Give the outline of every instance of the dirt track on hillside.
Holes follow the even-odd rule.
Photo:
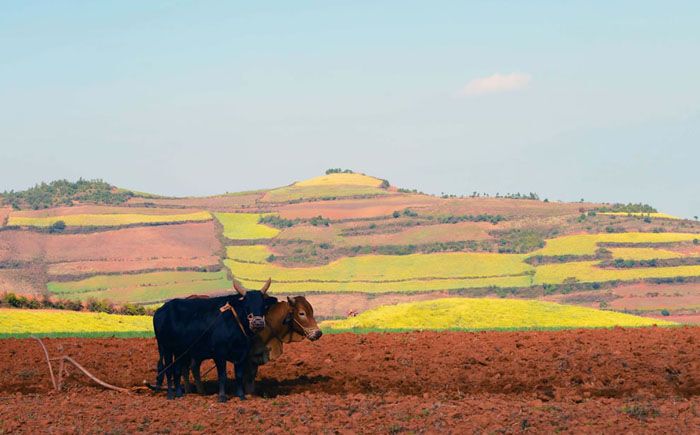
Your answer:
[[[424,333],[351,335],[326,335],[316,343],[304,342],[285,347],[285,355],[260,369],[259,396],[242,403],[234,397],[226,404],[217,404],[214,396],[191,396],[168,402],[162,394],[143,392],[126,395],[92,386],[86,379],[72,374],[65,392],[53,394],[40,347],[32,340],[0,340],[0,430],[32,433],[52,429],[57,432],[90,431],[129,433],[140,430],[176,433],[221,430],[285,432],[301,426],[312,432],[354,431],[367,433],[412,431],[425,432],[491,432],[552,431],[591,432],[636,431],[689,433],[700,429],[700,328],[660,329],[492,333]],[[130,387],[154,378],[156,355],[154,339],[46,339],[51,355],[70,354],[100,377],[119,386]],[[211,392],[216,388],[213,382],[206,383]]]

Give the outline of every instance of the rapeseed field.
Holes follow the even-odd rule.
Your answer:
[[[274,237],[279,234],[280,230],[263,224],[258,223],[260,218],[266,215],[255,213],[213,213],[224,228],[222,233],[226,238],[234,240],[239,239],[266,239]]]
[[[492,329],[537,329],[611,327],[617,326],[634,327],[657,325],[671,325],[675,323],[660,320],[582,307],[530,300],[479,298],[446,298],[435,300],[384,306],[363,312],[357,316],[341,320],[322,322],[321,327],[326,330],[369,329],[383,330],[402,329],[416,330],[467,329],[481,330]]]
[[[293,186],[301,187],[314,186],[342,185],[343,186],[364,186],[377,187],[381,186],[383,180],[362,174],[350,173],[333,173],[312,178],[302,181],[294,183]]]
[[[562,284],[565,280],[573,278],[577,281],[582,282],[630,281],[651,278],[668,278],[700,276],[700,265],[665,267],[625,268],[604,268],[598,267],[598,261],[584,261],[582,262],[573,262],[541,265],[537,267],[534,279],[535,284]]]
[[[20,337],[32,334],[39,336],[66,336],[70,335],[85,336],[151,336],[153,332],[152,316],[131,316],[100,313],[67,311],[61,310],[34,310],[12,309],[0,309],[0,337]]]
[[[628,243],[632,244],[649,243],[667,243],[674,242],[691,241],[700,237],[700,234],[686,233],[651,233],[630,232],[624,233],[581,234],[565,236],[547,240],[545,247],[530,254],[530,256],[540,255],[545,256],[574,255],[594,255],[596,251],[599,248],[598,243]]]
[[[354,257],[345,257],[323,266],[290,268],[271,264],[256,264],[227,260],[226,264],[235,276],[250,279],[266,279],[271,276],[274,281],[299,282],[309,281],[346,282],[382,282],[440,278],[447,279],[512,276],[525,274],[534,270],[532,266],[523,262],[524,256],[519,254],[473,253],[456,252],[452,253],[419,254],[405,255],[365,255]]]
[[[683,258],[683,253],[663,249],[647,248],[606,248],[611,251],[613,258],[617,259],[632,260],[643,260],[664,259]]]
[[[8,226],[21,226],[48,227],[59,221],[63,221],[67,226],[84,227],[101,227],[118,226],[140,224],[152,224],[182,222],[194,222],[211,220],[212,216],[209,212],[204,211],[192,213],[165,215],[135,214],[128,213],[120,214],[80,214],[59,216],[39,217],[10,216],[7,223]]]

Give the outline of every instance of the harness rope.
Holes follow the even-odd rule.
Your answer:
[[[235,309],[227,302],[226,304],[219,309],[222,315],[225,311],[230,310],[233,314],[235,319],[242,333],[247,337],[248,337],[248,335],[245,330]]]

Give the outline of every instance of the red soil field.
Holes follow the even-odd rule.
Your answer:
[[[291,430],[313,432],[396,433],[406,431],[434,433],[497,432],[574,433],[695,433],[700,425],[700,327],[537,332],[440,333],[434,332],[356,335],[350,334],[326,335],[317,342],[304,342],[286,346],[283,357],[261,368],[257,396],[244,402],[234,398],[220,405],[214,395],[190,395],[168,402],[163,394],[140,390],[131,394],[103,390],[72,371],[64,392],[52,394],[42,351],[34,340],[0,340],[0,429],[7,432],[33,433],[40,432],[199,432],[221,431],[287,433]],[[118,386],[131,387],[154,378],[156,353],[155,339],[46,339],[51,356],[66,354],[73,357],[99,377]],[[214,375],[206,376],[208,392],[215,390]]]
[[[0,232],[0,261],[14,260],[50,263],[52,273],[64,274],[146,270],[166,267],[173,268],[180,266],[188,267],[213,265],[218,263],[218,252],[221,248],[217,235],[216,224],[212,221],[207,222],[145,227],[137,227],[93,233],[79,234],[50,234],[16,230]]]
[[[7,219],[11,210],[11,208],[7,207],[0,207],[0,227],[5,225]]]
[[[613,294],[621,297],[621,298],[610,301],[609,306],[614,309],[621,310],[625,309],[630,310],[657,310],[666,309],[673,310],[675,309],[700,308],[700,283],[664,284],[657,285],[645,283],[637,283],[639,284],[625,285],[612,289]]]
[[[35,267],[24,269],[0,269],[0,294],[4,291],[27,294],[41,294],[46,288],[44,275],[40,268]]]
[[[443,215],[486,214],[499,214],[508,217],[526,216],[531,218],[578,214],[581,208],[588,210],[600,206],[600,204],[584,203],[570,203],[548,202],[534,200],[530,200],[497,198],[466,198],[464,199],[456,199],[446,200],[438,207],[434,210],[433,214]]]
[[[344,237],[340,245],[353,246],[405,245],[408,244],[425,244],[437,242],[444,242],[474,240],[487,240],[493,237],[487,232],[501,228],[487,222],[460,222],[462,223],[450,224],[424,225],[411,227],[395,233],[378,234]]]
[[[668,316],[656,315],[654,317],[667,320],[685,324],[694,325],[700,325],[700,314],[690,314],[682,315],[672,315]]]
[[[319,215],[331,219],[342,219],[367,218],[391,215],[396,210],[402,211],[406,208],[418,208],[438,205],[442,200],[438,198],[422,195],[403,194],[401,195],[385,195],[378,198],[354,199],[326,201],[316,201],[310,204],[306,203],[291,204],[282,206],[277,209],[281,217],[290,219],[299,218],[311,218]]]

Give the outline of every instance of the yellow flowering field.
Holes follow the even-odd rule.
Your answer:
[[[362,174],[350,173],[334,173],[320,176],[294,183],[293,186],[302,187],[315,186],[341,185],[346,186],[363,186],[378,187],[382,184],[382,180],[377,178]]]
[[[611,268],[605,269],[598,267],[598,261],[584,261],[582,262],[573,262],[541,265],[537,267],[535,277],[535,284],[561,284],[568,278],[575,278],[581,282],[604,282],[617,280],[628,281],[651,278],[668,278],[700,276],[700,265],[665,267],[631,268]]]
[[[137,224],[151,224],[181,222],[188,222],[207,221],[212,219],[211,213],[204,211],[182,214],[158,215],[125,213],[105,214],[79,214],[58,216],[38,217],[14,216],[11,214],[6,225],[44,227],[49,227],[58,221],[62,221],[68,226],[117,226]]]
[[[20,337],[32,334],[39,336],[53,335],[58,336],[74,335],[79,336],[113,335],[122,336],[153,336],[152,316],[128,316],[102,313],[80,312],[60,310],[35,310],[13,309],[0,309],[0,337],[16,336]]]
[[[411,329],[415,330],[430,329],[514,329],[612,327],[616,326],[631,327],[658,325],[673,325],[673,322],[647,318],[620,313],[532,300],[497,299],[487,298],[445,298],[428,301],[406,303],[379,307],[346,319],[322,322],[321,327],[327,331],[351,329]]]
[[[624,216],[647,217],[656,218],[671,219],[680,220],[681,218],[674,216],[669,214],[656,212],[654,213],[632,212],[598,212],[602,215]]]
[[[581,234],[566,236],[546,240],[545,247],[530,254],[530,256],[540,255],[545,256],[570,255],[594,255],[598,247],[598,243],[663,243],[689,241],[700,238],[700,234],[686,233],[651,233],[629,232],[622,233]]]
[[[227,258],[242,262],[265,263],[267,258],[273,253],[264,245],[251,245],[249,246],[227,246],[226,248]]]
[[[279,234],[280,230],[263,224],[258,223],[259,219],[266,214],[250,213],[213,213],[224,228],[223,234],[226,238],[234,240],[237,239],[263,239],[272,238]]]
[[[401,255],[366,255],[342,258],[322,266],[296,268],[284,267],[273,264],[257,264],[237,262],[233,260],[227,260],[226,264],[235,276],[252,279],[266,279],[271,276],[274,281],[312,281],[351,282],[356,281],[379,282],[439,278],[496,277],[511,275],[520,275],[533,270],[532,266],[523,262],[524,256],[516,254],[476,253],[452,252],[444,253]]]
[[[661,249],[647,248],[606,248],[611,251],[613,258],[617,259],[634,260],[670,259],[683,257],[683,253]]]

